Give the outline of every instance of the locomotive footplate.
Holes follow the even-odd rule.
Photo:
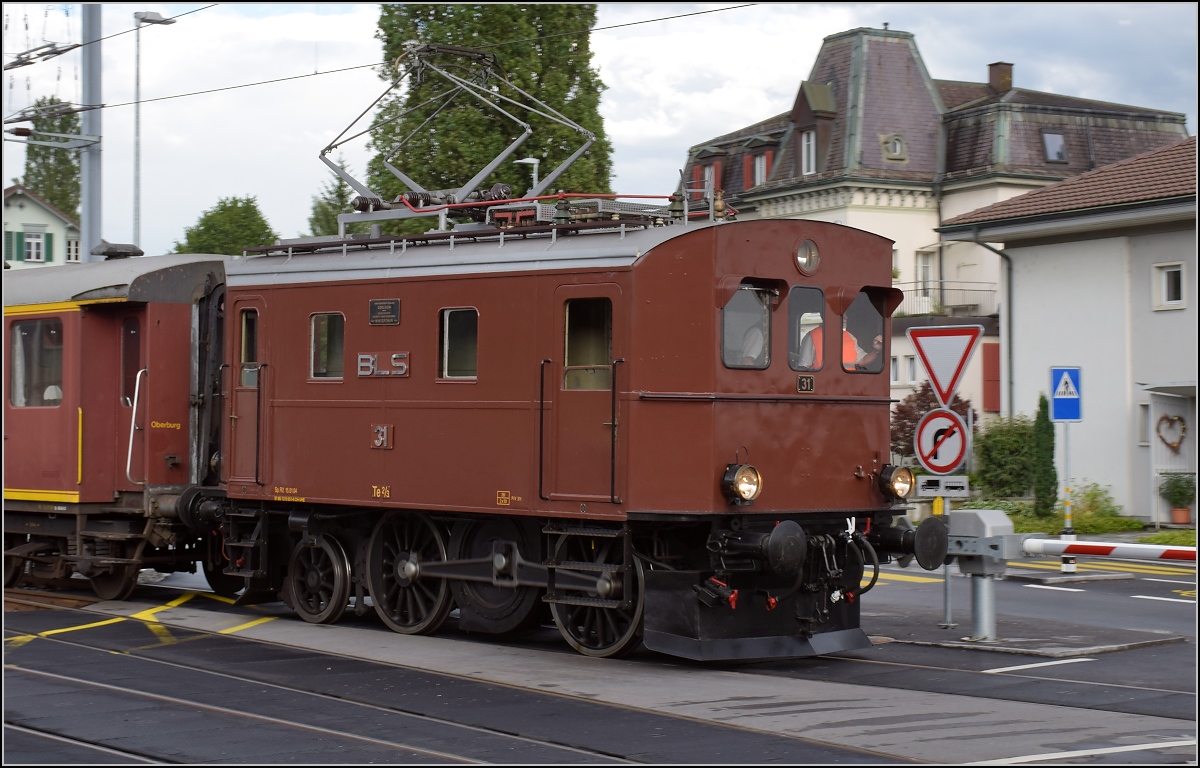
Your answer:
[[[645,621],[643,643],[652,650],[700,661],[748,660],[804,657],[871,647],[871,641],[859,627],[858,603],[844,600],[829,603],[821,624],[805,624],[798,616],[807,616],[819,595],[806,592],[771,604],[768,597],[754,591],[740,590],[739,600],[708,601],[714,580],[697,571],[646,570],[645,575]],[[716,581],[717,590],[725,583]]]

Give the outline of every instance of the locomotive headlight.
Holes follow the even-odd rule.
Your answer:
[[[914,475],[910,469],[889,464],[884,467],[879,480],[881,488],[885,495],[890,495],[898,499],[906,498],[912,492],[914,485]]]
[[[726,468],[722,481],[723,490],[731,503],[741,505],[750,503],[759,496],[762,488],[762,477],[758,470],[751,465],[728,464]]]

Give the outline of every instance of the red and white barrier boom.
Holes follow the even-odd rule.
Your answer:
[[[1196,562],[1196,547],[1168,546],[1144,544],[1066,541],[1044,538],[1029,538],[1021,543],[1026,555],[1076,555],[1099,556],[1139,560],[1159,561],[1166,560]]]

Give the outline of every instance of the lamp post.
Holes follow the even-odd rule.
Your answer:
[[[140,246],[140,27],[144,24],[155,24],[164,25],[176,23],[174,19],[166,19],[156,12],[134,12],[135,24],[135,135],[134,158],[133,244]]]
[[[532,172],[533,180],[529,191],[533,191],[538,186],[538,168],[541,160],[537,158],[528,157],[513,162],[516,164],[524,164],[532,166]]]

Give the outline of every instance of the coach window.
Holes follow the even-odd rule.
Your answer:
[[[722,310],[722,361],[726,367],[746,369],[766,369],[770,363],[770,314],[771,292],[743,281]]]
[[[130,317],[123,320],[121,339],[122,365],[121,396],[121,403],[128,407],[132,407],[137,381],[137,375],[141,368],[140,345],[140,322],[138,318]]]
[[[864,373],[880,373],[884,366],[883,311],[880,300],[874,299],[865,291],[861,291],[843,315],[843,369],[849,372]]]
[[[257,311],[252,309],[242,310],[241,327],[240,382],[242,387],[256,387],[258,382],[257,325]]]
[[[59,318],[15,322],[12,326],[11,355],[10,403],[16,407],[39,406],[59,406],[62,400],[62,359],[63,325]]]
[[[446,379],[475,379],[477,375],[478,315],[477,309],[469,308],[461,309],[445,309],[441,311],[439,342],[439,377]]]
[[[311,316],[311,361],[310,378],[339,379],[343,378],[344,364],[344,316],[339,313],[326,313]]]
[[[571,390],[605,390],[611,388],[611,358],[612,312],[611,301],[607,298],[568,299],[566,306],[564,389]]]
[[[788,298],[788,337],[789,365],[792,370],[801,371],[818,370],[823,364],[823,319],[824,295],[820,289],[810,287],[796,286],[791,289]]]

